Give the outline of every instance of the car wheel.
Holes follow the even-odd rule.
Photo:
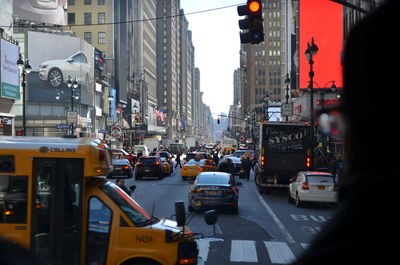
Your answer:
[[[193,206],[189,205],[188,206],[188,211],[191,212],[195,212],[195,210]]]
[[[238,202],[236,202],[232,210],[232,211],[234,214],[238,214]]]
[[[292,197],[291,196],[290,189],[288,189],[288,203],[293,203],[294,201]]]
[[[296,193],[295,203],[296,207],[302,207],[302,203],[299,197],[298,193]]]
[[[56,87],[60,87],[63,83],[63,77],[62,73],[59,69],[55,68],[50,70],[48,76],[48,80],[51,86]]]

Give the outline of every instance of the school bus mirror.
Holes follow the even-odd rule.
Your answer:
[[[183,201],[179,201],[175,202],[175,212],[177,224],[179,226],[184,226],[186,222],[186,217],[184,205]]]

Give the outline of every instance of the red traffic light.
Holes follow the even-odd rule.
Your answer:
[[[256,0],[251,0],[253,1],[248,1],[247,6],[249,11],[253,13],[260,12],[261,10],[261,2]]]

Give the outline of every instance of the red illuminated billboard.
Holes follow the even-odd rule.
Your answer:
[[[301,0],[299,8],[300,20],[300,52],[299,57],[300,67],[300,80],[299,89],[306,89],[309,85],[309,75],[310,65],[304,53],[307,48],[307,42],[311,43],[311,39],[314,38],[315,43],[318,47],[318,53],[313,57],[314,65],[314,88],[319,88],[330,87],[334,80],[337,87],[343,87],[342,77],[341,54],[343,45],[342,6],[328,0]]]

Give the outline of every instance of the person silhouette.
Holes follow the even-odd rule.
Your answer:
[[[396,23],[400,6],[400,0],[390,0],[384,2],[373,12],[368,15],[353,28],[345,44],[343,62],[343,72],[344,88],[341,107],[334,109],[341,112],[344,141],[344,157],[346,166],[339,190],[339,207],[335,214],[321,231],[312,241],[308,249],[291,265],[338,264],[400,264],[399,244],[393,241],[394,236],[400,234],[400,228],[396,217],[398,206],[398,181],[400,170],[397,155],[391,154],[400,149],[400,143],[393,134],[395,130],[393,126],[397,120],[399,112],[396,101],[400,96],[400,90],[393,85],[393,79],[398,73],[397,67],[392,64],[399,61]],[[325,110],[326,113],[334,110]]]

